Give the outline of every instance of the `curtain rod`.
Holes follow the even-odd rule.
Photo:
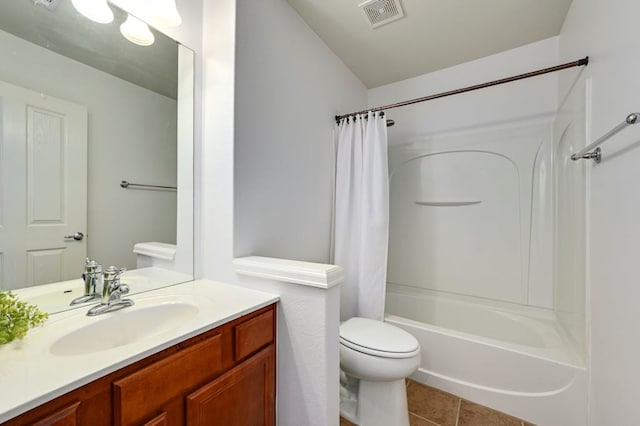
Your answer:
[[[589,57],[587,57],[571,62],[530,72],[488,82],[427,96],[384,106],[372,108],[360,111],[342,115],[335,115],[336,122],[339,123],[341,119],[355,115],[395,108],[422,102],[458,94],[498,85],[540,75],[578,66],[586,66],[589,62]]]

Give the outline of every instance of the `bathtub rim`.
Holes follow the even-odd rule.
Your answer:
[[[580,369],[584,369],[587,367],[586,362],[571,351],[566,351],[567,358],[573,359],[574,362],[557,358],[543,352],[552,352],[549,348],[540,349],[476,335],[410,319],[399,315],[391,314],[385,312],[384,319],[385,322],[389,321],[393,324],[401,323],[445,336],[451,336],[472,343],[484,345],[496,349],[503,350],[538,359],[542,361],[554,363],[563,366]]]

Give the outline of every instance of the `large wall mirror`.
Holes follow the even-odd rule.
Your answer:
[[[112,265],[128,269],[121,281],[128,283],[133,293],[193,279],[193,52],[161,33],[152,29],[154,43],[148,46],[133,44],[121,34],[120,27],[128,15],[110,3],[115,19],[109,24],[98,24],[77,13],[70,0],[12,0],[0,3],[0,241],[0,290],[16,290],[41,302],[45,310],[53,312],[67,308],[69,301],[84,291],[81,278],[87,256],[105,267]],[[126,189],[121,186],[122,180],[131,183]]]

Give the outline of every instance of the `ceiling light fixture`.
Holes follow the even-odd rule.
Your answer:
[[[178,11],[174,0],[148,0],[146,6],[153,18],[159,23],[166,26],[175,27],[181,25],[182,19]]]
[[[126,20],[120,27],[120,31],[125,38],[133,43],[143,46],[148,46],[154,43],[155,37],[146,23],[129,14]]]
[[[106,0],[72,0],[72,4],[79,13],[91,20],[98,23],[105,24],[112,22],[114,18],[114,14],[108,5]]]
[[[55,10],[58,6],[60,0],[34,0],[34,4],[43,6],[49,10],[51,11]]]

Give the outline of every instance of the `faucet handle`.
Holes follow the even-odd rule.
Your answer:
[[[88,302],[93,300],[99,298],[102,291],[103,276],[102,275],[102,266],[98,262],[87,257],[85,260],[84,271],[81,276],[84,284],[84,293],[83,295],[72,300],[69,305],[72,305]]]
[[[126,271],[126,268],[119,268],[115,266],[110,266],[104,270],[104,279],[110,281],[114,281],[119,279],[121,274]]]
[[[102,271],[102,265],[101,265],[96,261],[89,258],[85,258],[85,274],[88,275],[96,273],[101,273]]]
[[[82,277],[85,287],[85,296],[99,292],[101,289],[97,287],[98,275],[102,275],[102,266],[96,261],[86,257],[84,271]]]
[[[117,289],[121,286],[120,281],[120,277],[122,273],[126,271],[126,268],[119,268],[115,266],[110,266],[104,270],[103,274],[104,278],[103,297],[109,295],[113,291]]]

